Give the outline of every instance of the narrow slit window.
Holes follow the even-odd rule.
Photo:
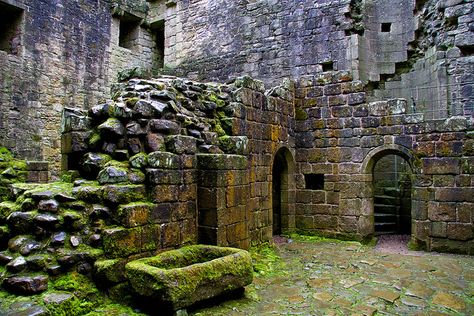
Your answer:
[[[323,190],[324,188],[324,174],[305,174],[304,177],[305,179],[306,189],[311,190]]]
[[[391,31],[392,23],[382,23],[381,26],[381,32],[384,33],[390,33]]]
[[[17,55],[20,51],[21,43],[21,39],[23,16],[23,10],[15,6],[0,2],[0,50],[12,54]]]
[[[164,67],[165,45],[165,22],[164,20],[160,20],[152,25],[152,29],[154,34],[155,47],[156,51],[156,60],[158,68],[162,68]]]

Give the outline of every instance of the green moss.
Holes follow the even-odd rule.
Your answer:
[[[219,98],[214,92],[210,92],[207,96],[207,99],[212,102],[216,103],[217,107],[220,108],[224,107],[225,105],[225,101]]]
[[[114,283],[125,281],[125,268],[126,260],[118,258],[120,259],[103,260],[99,260],[94,263],[94,267],[98,277],[107,281]]]
[[[364,245],[372,248],[376,246],[378,239],[375,237],[371,237],[373,238],[368,238],[368,239],[364,241]]]
[[[199,245],[194,245],[171,251],[165,252],[154,257],[136,260],[126,264],[126,274],[134,289],[141,295],[152,296],[158,295],[175,307],[182,307],[194,302],[193,294],[198,286],[222,280],[222,276],[239,276],[235,281],[242,284],[229,283],[230,289],[235,289],[248,284],[252,282],[251,265],[251,259],[246,251],[229,248]],[[180,286],[169,286],[176,283]],[[202,262],[202,265],[195,265]]]
[[[255,276],[262,276],[269,277],[279,275],[286,274],[286,270],[283,262],[277,251],[276,247],[273,244],[265,243],[260,245],[254,246],[250,249],[250,253],[252,258],[253,268]]]
[[[42,139],[41,135],[35,134],[31,136],[31,139],[35,142],[40,142]]]
[[[0,147],[0,162],[4,162],[13,160],[13,156],[9,150],[8,149],[4,147]]]
[[[144,70],[146,69],[139,67],[136,67],[127,69],[123,70],[118,73],[118,78],[117,78],[119,82],[126,81],[133,78],[150,78],[151,74],[148,70]]]
[[[5,201],[0,203],[0,218],[5,218],[12,213],[20,210],[20,205],[14,202],[9,201]]]
[[[301,108],[297,107],[296,109],[295,107],[295,116],[296,120],[301,120],[299,121],[306,120],[309,118],[309,117],[307,113]]]
[[[43,302],[43,305],[50,311],[51,315],[64,316],[70,316],[83,315],[90,312],[99,303],[96,301],[81,300],[74,296],[60,303],[51,303],[47,304]]]
[[[124,161],[110,160],[112,161],[107,162],[104,167],[114,167],[118,169],[125,169],[125,170],[129,168],[129,161]]]
[[[306,234],[305,234],[292,233],[287,235],[288,238],[298,241],[303,242],[336,242],[341,243],[339,242],[344,242],[343,240],[328,238],[323,236]]]
[[[425,245],[418,243],[414,242],[410,240],[407,245],[408,249],[413,251],[417,251],[426,250],[426,249]]]
[[[212,131],[216,132],[218,136],[225,136],[226,134],[225,130],[222,127],[219,121],[215,121],[210,123],[214,125],[212,126]]]
[[[95,129],[89,138],[88,141],[89,146],[91,146],[93,148],[97,147],[101,140],[101,138],[100,133],[96,130]]]
[[[141,169],[147,166],[148,162],[148,157],[146,153],[141,152],[133,156],[129,159],[131,166],[138,169]]]
[[[230,137],[226,135],[224,136],[219,137],[219,147],[226,153],[230,153],[235,152],[236,148],[235,149],[235,144]]]
[[[135,104],[141,99],[137,97],[133,97],[135,98],[130,98],[126,99],[126,101],[125,102],[128,107],[132,107],[136,105]]]
[[[92,300],[96,299],[99,294],[99,292],[94,283],[87,277],[83,275],[76,272],[72,272],[61,276],[51,282],[51,285],[53,289],[61,291],[65,291],[73,293],[77,297],[81,299],[85,299]]]
[[[76,170],[70,170],[62,172],[60,179],[61,177],[61,182],[72,183],[77,179],[80,178],[80,175],[78,171]]]
[[[88,316],[101,316],[105,315],[124,316],[132,316],[136,315],[138,316],[143,315],[147,315],[137,312],[130,307],[118,304],[112,303],[111,304],[103,305],[97,308],[96,308],[91,312],[85,315]]]
[[[68,194],[72,194],[73,184],[65,182],[57,181],[59,182],[55,182],[42,184],[33,183],[35,184],[27,183],[21,183],[15,184],[15,187],[21,190],[25,190],[24,195],[27,198],[32,196],[33,194],[48,191],[52,191],[53,195],[59,193]]]

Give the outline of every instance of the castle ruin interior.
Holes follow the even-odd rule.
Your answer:
[[[19,296],[44,292],[50,279],[73,270],[92,275],[119,297],[128,286],[124,265],[133,260],[188,245],[203,244],[244,249],[271,241],[274,236],[293,233],[364,242],[381,235],[409,235],[411,246],[425,251],[474,255],[474,0],[85,0],[0,0],[0,214],[0,279],[4,290]]]

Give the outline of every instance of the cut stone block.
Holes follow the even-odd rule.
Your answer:
[[[125,266],[127,276],[133,288],[138,294],[165,305],[173,310],[179,310],[200,301],[208,299],[243,287],[251,283],[253,279],[253,271],[250,254],[246,251],[238,249],[203,245],[193,245],[176,250],[168,251],[152,257],[132,261]]]

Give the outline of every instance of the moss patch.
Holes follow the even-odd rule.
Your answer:
[[[169,305],[172,309],[176,310],[191,305],[196,302],[246,286],[252,282],[252,268],[250,255],[246,251],[237,249],[202,245],[194,245],[171,251],[165,252],[154,257],[141,259],[130,262],[126,265],[126,274],[135,291],[143,296],[149,296],[161,299],[165,305]]]
[[[279,275],[286,274],[284,264],[275,246],[269,243],[265,243],[251,248],[250,251],[255,276],[259,276],[270,277]]]
[[[297,107],[296,109],[295,107],[295,119],[300,121],[305,120],[307,120],[309,117],[306,111],[305,111],[301,108]]]

